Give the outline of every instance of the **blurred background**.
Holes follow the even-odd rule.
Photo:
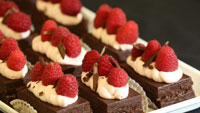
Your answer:
[[[159,41],[162,44],[167,41],[170,41],[169,45],[174,49],[179,59],[200,70],[200,0],[82,0],[83,5],[95,12],[96,12],[98,8],[102,3],[106,3],[113,7],[119,7],[123,9],[127,16],[127,20],[133,20],[137,22],[139,26],[140,37],[145,40],[148,41],[155,39]]]

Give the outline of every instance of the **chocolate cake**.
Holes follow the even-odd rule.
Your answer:
[[[122,64],[121,66],[125,69],[131,78],[132,78],[142,86],[145,91],[147,95],[159,108],[163,107],[180,102],[191,98],[195,97],[194,90],[193,92],[192,85],[193,83],[190,77],[184,74],[182,78],[178,81],[174,83],[168,83],[170,84],[164,83],[162,83],[156,82],[152,80],[142,76],[135,72],[131,67],[126,64]]]
[[[91,111],[90,106],[88,101],[80,97],[78,99],[76,102],[66,107],[60,107],[52,105],[48,103],[42,101],[35,96],[29,91],[28,90],[27,88],[23,88],[19,90],[18,94],[18,98],[26,101],[34,107],[34,109],[36,109],[38,113],[66,113],[66,112],[69,113],[91,113]]]
[[[84,42],[88,45],[93,49],[97,50],[97,51],[101,52],[101,50],[105,45],[106,47],[106,49],[105,54],[109,54],[113,56],[120,62],[125,62],[127,57],[130,55],[131,51],[132,50],[121,51],[123,50],[117,50],[112,47],[111,47],[107,45],[106,45],[92,35],[90,34],[86,34],[84,35],[83,36],[83,42]]]
[[[17,91],[18,91],[17,89],[23,86],[25,86],[26,82],[29,81],[30,81],[30,71],[26,74],[25,78],[21,79],[16,79],[14,80],[8,79],[4,77],[0,74],[0,96],[1,94],[0,99],[1,100],[7,104],[9,105],[11,103],[8,103],[12,100],[17,98]]]
[[[51,19],[45,15],[41,12],[37,10],[36,5],[36,0],[13,0],[20,8],[23,11],[30,15],[32,20],[35,27],[35,31],[38,33],[40,33],[40,32],[43,24],[46,20]],[[83,35],[82,34],[87,32],[87,22],[84,18],[78,25],[66,26],[64,27],[66,27],[72,32],[78,35],[79,36]],[[57,22],[59,24],[57,25],[61,25],[64,26],[61,23]]]
[[[143,112],[142,107],[142,103],[141,105],[142,98],[140,94],[131,89],[129,89],[129,94],[127,98],[120,100],[114,99],[105,99],[101,98],[98,94],[94,92],[88,87],[79,80],[79,84],[80,96],[81,96],[85,98],[90,101],[91,107],[93,109],[94,113],[119,113],[123,112],[128,113],[141,113]]]

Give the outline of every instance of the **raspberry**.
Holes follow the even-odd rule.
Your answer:
[[[138,25],[133,21],[128,21],[126,24],[121,27],[117,33],[116,38],[117,41],[121,44],[133,44],[138,38]]]
[[[146,48],[145,49],[145,50],[142,56],[142,60],[145,62],[154,54],[158,51],[161,47],[160,43],[156,40],[153,40],[149,41],[149,42]]]
[[[0,17],[3,17],[9,9],[13,7],[14,8],[18,10],[20,9],[18,7],[14,2],[10,1],[0,1]]]
[[[63,40],[63,43],[66,49],[65,53],[70,57],[74,58],[80,55],[81,51],[81,46],[80,41],[78,37],[79,36],[77,36],[74,34],[70,34],[68,37]]]
[[[94,24],[95,28],[104,27],[106,23],[108,17],[112,9],[109,5],[106,4],[102,4],[99,8],[96,14],[95,21],[94,19]]]
[[[112,69],[111,69],[110,73],[108,75],[108,79],[107,80],[109,84],[115,87],[122,87],[127,85],[128,81],[128,74],[121,68],[114,68]]]
[[[76,79],[76,77],[74,77],[74,76],[70,74],[67,74],[63,76],[59,79],[56,89],[57,94],[64,96],[66,96],[72,98],[74,98],[77,94],[78,96],[78,83]]]
[[[132,58],[136,58],[142,55],[144,53],[142,51],[134,47],[133,48],[131,53],[132,57]],[[145,45],[140,43],[139,43],[137,44],[136,45],[136,46],[141,47],[145,47]]]
[[[115,63],[116,64],[119,66],[118,62],[111,56],[107,54],[105,55],[103,55],[100,59],[98,65],[98,72],[100,76],[108,76],[109,73],[112,68],[114,68],[114,67],[109,60],[109,57],[111,57]]]
[[[42,75],[42,79],[41,77],[43,85],[47,86],[48,85],[54,85],[57,79],[61,77],[62,76],[63,76],[62,68],[61,67],[58,63],[54,62],[52,62],[48,64],[45,68]]]
[[[97,61],[100,55],[98,52],[99,51],[93,50],[88,52],[87,52],[82,62],[82,70],[85,72],[89,72],[93,66]]]
[[[43,24],[42,29],[40,35],[41,33],[41,38],[43,42],[46,41],[50,41],[51,39],[51,37],[54,31],[57,27],[57,25],[55,21],[53,20],[48,20]],[[44,34],[46,33],[44,32],[50,32],[48,33]]]
[[[68,15],[75,16],[80,12],[82,6],[82,2],[81,4],[80,0],[61,0],[61,9],[63,13]]]
[[[20,50],[18,46],[18,44],[16,40],[12,38],[6,38],[2,45],[1,44],[0,51],[0,59],[5,60],[8,56],[10,53],[11,52],[16,50]]]
[[[110,13],[108,17],[107,24],[106,25],[107,33],[110,34],[115,34],[117,32],[118,28],[119,28],[126,23],[126,16],[124,12],[119,8],[114,8]]]
[[[53,3],[60,3],[62,1],[60,0],[49,0]],[[46,1],[48,0],[44,0]]]
[[[45,68],[45,66],[43,66],[40,62],[36,62],[36,63],[33,68],[31,74],[31,81],[40,81],[42,76],[42,74]]]
[[[170,72],[175,71],[178,67],[178,60],[176,55],[173,49],[168,46],[163,46],[160,50],[157,56],[156,61],[156,67],[159,71]]]
[[[16,51],[12,51],[10,54],[10,55],[7,60],[7,64],[8,68],[13,69],[11,70],[19,71],[23,69],[25,64],[26,64],[26,59],[22,51],[18,50],[14,50]]]
[[[6,20],[6,22],[7,26],[14,30],[14,31],[19,32],[24,32],[28,30],[30,30],[30,28],[32,24],[31,20],[29,16],[21,12],[16,12],[18,13],[13,13],[9,16],[8,17]]]
[[[0,29],[0,41],[3,41],[5,39],[3,34]]]
[[[61,37],[62,39],[62,41],[70,35],[68,34],[71,34],[69,30],[67,28],[61,26],[57,27],[57,28],[52,35],[51,39],[51,43],[52,45],[57,47],[61,41]]]

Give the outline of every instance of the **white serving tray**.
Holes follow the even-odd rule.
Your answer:
[[[179,65],[185,74],[189,75],[192,79],[194,84],[193,83],[193,87],[196,97],[182,102],[180,102],[176,104],[171,105],[160,109],[154,110],[149,110],[149,113],[180,113],[189,111],[200,107],[200,71],[187,64],[180,60],[179,61]],[[95,15],[95,13],[88,9],[84,7],[82,9],[83,16],[88,20],[88,25],[89,31],[90,33],[92,26],[93,28],[93,22]],[[0,110],[4,112],[5,113],[19,113],[1,101],[0,102]],[[140,38],[139,39],[140,40],[136,41],[144,44],[147,44],[147,42]]]

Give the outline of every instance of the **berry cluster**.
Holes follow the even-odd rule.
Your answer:
[[[43,42],[46,41],[50,41],[53,46],[57,47],[60,45],[58,44],[63,44],[65,48],[65,53],[70,57],[74,58],[80,55],[81,51],[81,46],[80,41],[77,35],[73,34],[66,28],[61,26],[57,26],[56,22],[52,20],[47,20],[43,25],[41,32],[41,38]]]
[[[136,44],[137,48],[135,46],[132,50],[132,58],[136,58],[140,56],[141,56],[143,61],[146,62],[154,55],[157,55],[155,56],[157,57],[152,60],[155,61],[156,65],[156,67],[159,71],[170,72],[171,72],[177,69],[178,67],[178,60],[176,55],[173,49],[166,45],[165,45],[161,47],[160,43],[156,40],[151,40],[150,42],[149,40],[147,47],[146,47],[142,44]],[[141,47],[145,48],[144,51],[142,51],[139,49],[138,48]]]
[[[57,63],[56,62],[52,62],[48,63],[49,62],[44,62],[40,61],[35,64],[31,73],[31,81],[42,81],[42,84],[45,86],[52,85],[56,86],[56,90],[57,94],[64,96],[70,97],[73,98],[78,94],[78,84],[75,77],[73,75],[67,74],[63,74],[61,66]]]
[[[126,16],[122,9],[118,8],[112,8],[108,5],[106,4],[102,4],[99,8],[96,14],[95,21],[94,19],[94,24],[95,28],[104,27],[106,28],[108,34],[116,34],[116,39],[118,43],[123,44],[133,44],[138,38],[138,25],[133,21],[126,21]]]
[[[125,86],[128,82],[128,76],[126,72],[121,68],[119,68],[119,64],[118,63],[112,56],[107,54],[102,56],[101,57],[97,50],[93,50],[88,52],[87,52],[83,60],[82,66],[82,70],[85,72],[88,72],[92,70],[95,63],[98,63],[97,69],[98,71],[98,75],[100,76],[104,76],[108,77],[108,82],[109,84],[114,86],[115,87],[120,87]],[[111,59],[112,61],[112,62],[110,61]]]

